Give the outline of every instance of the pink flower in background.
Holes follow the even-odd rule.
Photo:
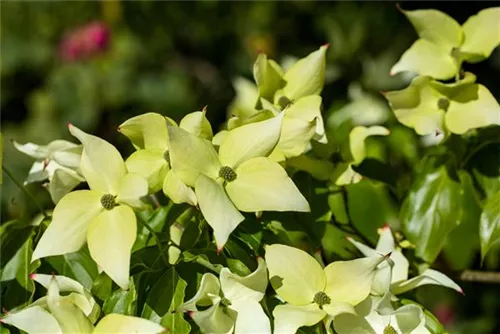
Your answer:
[[[70,32],[65,35],[60,45],[60,57],[65,61],[73,61],[91,57],[104,51],[108,47],[110,39],[110,30],[103,22],[92,22],[84,26]]]
[[[433,313],[444,326],[448,328],[448,327],[452,326],[455,321],[455,312],[451,305],[446,303],[442,303],[440,304],[434,308]]]

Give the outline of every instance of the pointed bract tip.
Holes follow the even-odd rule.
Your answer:
[[[202,113],[206,113],[207,111],[208,105],[204,106],[202,109]]]
[[[391,70],[389,73],[390,76],[392,77],[396,75],[396,72],[395,72]]]
[[[68,129],[69,129],[74,126],[71,122],[68,122],[67,125]]]
[[[391,256],[392,252],[390,252],[383,256],[385,258],[383,259],[387,259]]]
[[[121,130],[120,126],[118,126],[117,129],[118,132],[122,131]]]
[[[465,294],[462,288],[459,287],[459,289],[457,291],[464,296],[465,296]]]
[[[2,313],[7,314],[10,312],[4,307],[2,307]],[[0,321],[2,320],[1,318]]]
[[[170,332],[170,329],[168,327],[164,327],[164,332]]]
[[[195,311],[188,311],[187,314],[190,318],[193,318],[194,312]]]
[[[345,239],[349,241],[353,241],[353,238],[350,236],[346,235],[345,238]]]
[[[386,91],[379,91],[379,93],[385,97],[387,93]]]
[[[30,273],[28,277],[33,280],[36,278],[36,273],[31,273],[31,275]]]
[[[220,255],[223,250],[224,246],[219,247],[218,245],[216,251],[217,255]]]
[[[396,6],[397,10],[402,11],[403,11],[403,10],[400,5],[398,1],[396,4]]]
[[[330,47],[330,43],[326,43],[322,45],[323,48],[328,49]]]
[[[383,230],[385,230],[389,229],[390,231],[390,227],[388,223],[385,223],[382,227]]]

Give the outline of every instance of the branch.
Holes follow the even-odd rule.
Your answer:
[[[43,215],[45,219],[49,219],[49,217],[46,213],[44,208],[43,207],[38,201],[34,195],[22,184],[17,180],[5,165],[2,165],[2,168],[6,175],[15,183],[17,187],[19,187],[21,191],[29,197],[36,205],[39,209]]]
[[[500,272],[487,272],[483,271],[465,270],[460,274],[459,279],[463,281],[477,282],[488,283],[493,283],[500,284]]]
[[[143,225],[151,234],[155,239],[157,246],[159,249],[160,253],[162,256],[166,265],[169,266],[170,264],[166,255],[167,254],[165,249],[164,249],[158,236],[151,226],[150,226],[145,222],[141,219],[137,219],[141,225]]]

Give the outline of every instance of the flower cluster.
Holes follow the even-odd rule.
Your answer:
[[[260,53],[253,67],[254,83],[241,78],[234,81],[237,95],[230,107],[231,114],[222,130],[215,133],[207,117],[207,108],[187,114],[179,123],[159,113],[147,113],[128,119],[117,128],[136,150],[125,160],[113,145],[70,124],[69,131],[81,144],[57,140],[45,146],[15,143],[16,149],[37,159],[25,182],[47,181],[46,186],[55,204],[50,223],[37,243],[31,257],[32,263],[39,259],[76,252],[86,245],[98,268],[123,290],[129,290],[131,279],[131,254],[139,238],[137,225],[143,212],[150,212],[146,198],[161,192],[174,204],[182,204],[197,214],[199,235],[207,223],[214,235],[203,234],[219,255],[231,242],[230,236],[245,219],[261,216],[262,212],[311,212],[311,206],[292,179],[294,171],[304,171],[333,187],[359,182],[362,176],[356,171],[367,155],[365,141],[369,136],[389,136],[389,130],[379,125],[351,127],[345,147],[335,148],[342,158],[333,161],[333,149],[324,154],[316,154],[314,147],[331,147],[322,114],[322,98],[327,44],[286,68]],[[198,292],[184,303],[184,291],[179,302],[168,315],[177,316],[185,311],[205,333],[294,333],[301,327],[321,323],[330,331],[332,324],[337,333],[429,333],[424,312],[419,305],[403,304],[398,295],[425,284],[441,285],[462,292],[461,288],[445,275],[428,267],[419,267],[417,277],[409,278],[409,262],[389,227],[383,227],[377,247],[373,249],[352,238],[347,239],[366,257],[347,261],[336,261],[326,266],[303,250],[279,243],[266,245],[264,258],[257,257],[256,269],[245,276],[238,275],[227,266],[217,270],[219,277],[211,273],[201,275]],[[462,134],[471,129],[500,123],[500,108],[490,92],[471,74],[460,75],[461,62],[476,62],[488,56],[500,40],[481,44],[482,32],[499,14],[499,8],[483,10],[461,26],[444,14],[434,11],[404,11],[421,36],[393,68],[393,73],[410,70],[420,73],[406,89],[385,94],[398,120],[421,134]],[[90,293],[80,283],[67,277],[36,274],[32,278],[47,289],[47,295],[23,308],[11,311],[0,320],[29,333],[99,333],[124,332],[159,333],[164,331],[151,310],[151,320],[110,313],[99,321],[100,309]],[[163,256],[169,268],[185,258],[183,227],[175,221],[161,232],[170,231],[167,242],[157,236],[153,227],[145,224],[161,251],[164,242],[169,247]],[[81,51],[69,47],[69,57],[102,49],[107,41],[105,27],[94,25],[79,33],[85,42],[92,41],[90,49]],[[80,182],[86,182],[89,189],[72,191]],[[437,82],[454,76],[456,83]],[[444,30],[433,29],[435,25],[445,26]],[[268,282],[275,293],[269,293]]]

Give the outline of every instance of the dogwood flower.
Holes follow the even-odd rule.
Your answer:
[[[21,310],[10,313],[0,319],[0,323],[4,323],[15,327],[29,334],[49,333],[54,334],[72,334],[76,333],[89,334],[102,334],[131,332],[149,334],[158,334],[166,331],[161,325],[145,319],[117,314],[108,314],[93,328],[100,314],[100,308],[88,291],[78,282],[67,277],[39,274],[35,274],[31,277],[47,289],[47,295],[37,300]]]
[[[230,108],[232,116],[228,121],[228,129],[230,130],[242,125],[263,120],[274,117],[283,111],[284,115],[280,138],[278,143],[270,156],[274,161],[282,162],[286,159],[298,156],[312,148],[310,141],[315,140],[322,143],[327,143],[321,111],[322,99],[319,95],[323,87],[325,67],[325,53],[328,46],[326,45],[293,64],[286,73],[275,61],[270,59],[263,53],[258,56],[253,68],[254,76],[257,87],[253,87],[251,82],[241,79],[235,81],[237,95]]]
[[[0,321],[13,326],[29,334],[48,333],[91,333],[93,329],[93,324],[97,321],[100,311],[99,305],[95,301],[90,294],[80,283],[65,276],[56,276],[40,274],[34,274],[30,277],[47,289],[47,294],[25,308],[16,312],[9,313],[4,317]],[[60,295],[61,292],[66,294],[63,296]]]
[[[462,25],[446,14],[433,9],[401,11],[409,20],[420,38],[403,54],[398,62],[391,68],[391,75],[405,71],[415,72],[422,75],[428,75],[441,80],[449,79],[458,73],[463,61],[474,63],[481,61],[489,57],[493,51],[500,43],[500,33],[498,29],[498,18],[500,14],[500,7],[492,7],[480,11],[471,17]]]
[[[13,142],[14,147],[21,152],[37,160],[33,164],[24,183],[25,185],[30,183],[48,180],[48,184],[44,185],[50,193],[52,199],[55,204],[65,195],[80,183],[85,181],[78,169],[82,150],[82,146],[63,140],[55,140],[46,145],[39,145],[32,143],[20,144],[14,141]]]
[[[378,255],[366,258],[349,261],[339,261],[331,263],[323,269],[314,258],[302,250],[285,245],[273,244],[266,247],[265,259],[269,270],[270,282],[278,295],[287,303],[276,307],[273,312],[275,320],[274,329],[276,333],[295,333],[300,326],[311,326],[329,317],[334,317],[341,313],[355,313],[353,307],[365,299],[369,294],[377,266],[388,258],[388,255],[384,256]]]
[[[355,307],[356,314],[348,313],[339,314],[334,318],[333,322],[336,333],[341,334],[361,333],[370,334],[431,334],[425,325],[425,317],[422,308],[416,305],[404,305],[394,310],[390,305],[383,309],[379,309],[381,303],[384,298],[375,296],[370,296]]]
[[[140,198],[148,194],[148,185],[146,180],[140,175],[128,172],[124,162],[116,148],[107,142],[99,138],[88,134],[70,124],[69,131],[82,142],[84,148],[81,159],[80,168],[91,190],[82,190],[70,192],[59,201],[54,210],[52,221],[36,246],[31,261],[49,256],[66,254],[77,251],[87,242],[91,256],[104,272],[123,289],[128,289],[129,279],[130,254],[132,246],[135,241],[137,227],[135,214],[132,208],[139,208],[143,205]]]
[[[195,296],[181,306],[179,310],[188,311],[194,322],[206,333],[257,333],[262,334],[271,333],[270,322],[259,303],[264,296],[268,281],[265,261],[259,257],[257,270],[247,276],[242,277],[233,273],[227,268],[223,268],[220,273],[220,279],[210,273],[203,274],[199,289]],[[209,307],[203,310],[198,310],[198,307]]]
[[[434,80],[428,76],[418,76],[413,79],[408,87],[401,90],[387,92],[385,96],[399,122],[408,127],[412,128],[420,135],[438,135],[443,134],[447,136],[452,133],[461,135],[472,129],[480,128],[492,125],[500,125],[500,106],[491,92],[483,85],[476,83],[476,75],[466,72],[464,76],[460,81],[448,84],[442,83]]]
[[[401,253],[401,248],[396,246],[390,227],[386,225],[382,228],[376,248],[373,249],[349,237],[348,239],[364,256],[371,257],[379,253],[391,253],[390,258],[394,264],[392,271],[386,263],[381,263],[377,268],[374,281],[373,289],[373,293],[380,295],[384,295],[384,284],[389,274],[391,275],[390,284],[390,290],[392,294],[397,295],[416,288],[423,285],[438,285],[447,287],[455,290],[463,294],[463,290],[458,285],[445,275],[438,271],[431,269],[426,269],[414,278],[408,279],[408,273],[409,263],[405,256]]]
[[[351,184],[361,181],[362,176],[353,169],[352,167],[362,163],[366,156],[366,146],[365,141],[368,137],[377,135],[378,136],[386,136],[390,134],[390,132],[387,128],[380,126],[372,126],[368,127],[362,126],[355,126],[349,134],[349,145],[348,162],[339,163],[335,168],[330,179],[335,182],[335,184],[339,186]]]
[[[175,204],[188,203],[192,205],[197,205],[197,200],[194,191],[183,183],[171,169],[170,162],[170,154],[168,146],[168,137],[167,124],[176,126],[175,122],[169,118],[156,113],[148,113],[131,118],[120,125],[118,130],[130,139],[137,150],[126,161],[127,169],[131,172],[137,173],[145,177],[148,181],[150,192],[153,193],[161,189]],[[212,130],[210,124],[206,118],[205,110],[188,114],[180,121],[180,127],[200,137],[208,139],[212,139]]]
[[[213,228],[218,249],[222,249],[230,234],[244,218],[238,210],[246,212],[273,211],[298,211],[305,212],[310,210],[308,203],[281,166],[267,157],[279,141],[282,118],[282,113],[276,117],[260,122],[247,124],[227,132],[221,142],[217,153],[211,142],[193,135],[179,127],[169,126],[170,157],[173,170],[186,185],[194,187],[199,206],[209,225]]]

